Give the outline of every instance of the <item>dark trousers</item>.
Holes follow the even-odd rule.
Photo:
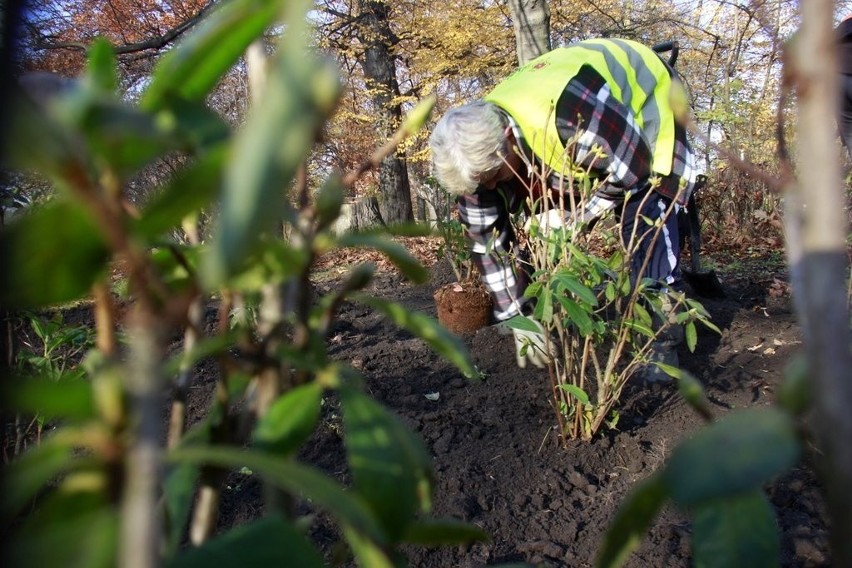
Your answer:
[[[632,196],[625,205],[621,214],[621,232],[624,243],[628,243],[636,226],[636,234],[633,238],[638,242],[631,260],[631,282],[635,286],[640,276],[659,282],[661,287],[679,290],[681,286],[681,277],[679,265],[680,251],[680,243],[676,211],[672,208],[671,214],[666,216],[671,206],[671,200],[650,189],[650,196],[645,192]],[[663,218],[663,227],[656,236],[656,227],[646,221],[653,223]],[[647,257],[648,261],[643,273],[642,268]]]

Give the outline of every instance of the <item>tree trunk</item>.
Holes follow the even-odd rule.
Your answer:
[[[340,216],[333,229],[336,234],[340,235],[349,232],[356,232],[371,228],[385,225],[380,210],[377,197],[365,197],[353,203],[344,204]]]
[[[798,150],[801,175],[808,176],[787,184],[785,224],[795,304],[802,327],[814,397],[814,422],[824,463],[820,469],[830,518],[833,566],[852,566],[852,453],[848,447],[852,438],[852,383],[849,373],[852,368],[852,337],[850,333],[847,291],[848,260],[846,251],[847,221],[840,163],[836,141],[835,118],[838,114],[839,89],[832,19],[834,3],[826,0],[812,0],[801,3],[802,25],[795,42],[791,42],[785,55],[785,76],[792,80],[798,96]]]
[[[351,230],[358,231],[378,226],[382,226],[385,224],[380,209],[378,200],[374,197],[368,197],[360,200],[352,204],[351,213]]]
[[[529,61],[551,50],[550,31],[550,11],[546,0],[509,0],[508,4],[512,14],[513,25],[516,42],[516,49],[519,65],[523,65]]]
[[[401,105],[397,101],[400,94],[396,73],[396,62],[392,49],[397,40],[390,27],[389,20],[389,6],[385,1],[375,0],[361,0],[358,5],[362,27],[359,31],[359,39],[365,48],[360,62],[365,74],[374,105],[379,116],[377,127],[379,135],[384,139],[389,138],[401,122],[402,114]],[[382,219],[387,223],[400,223],[413,220],[409,180],[404,154],[399,151],[383,160],[380,167],[379,184],[379,205]]]

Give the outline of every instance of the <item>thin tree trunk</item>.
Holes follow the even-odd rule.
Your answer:
[[[390,27],[389,20],[389,6],[387,2],[378,0],[362,0],[359,5],[362,27],[359,33],[359,38],[365,49],[360,62],[364,71],[376,110],[380,116],[377,125],[379,135],[385,140],[391,136],[401,122],[402,109],[398,101],[400,94],[399,85],[397,80],[395,56],[392,50],[397,40]],[[379,206],[384,223],[399,223],[413,220],[410,185],[404,153],[397,151],[384,159],[381,163],[379,181]]]
[[[814,394],[814,422],[820,447],[824,454],[824,466],[821,470],[830,518],[833,566],[852,566],[852,454],[848,447],[852,438],[852,384],[850,377],[852,355],[847,290],[848,259],[846,253],[847,222],[835,128],[839,90],[832,18],[834,3],[827,0],[810,0],[800,4],[802,24],[796,41],[790,43],[785,59],[785,72],[798,94],[798,145],[800,180],[790,184],[785,199],[785,225],[795,305],[802,327]]]
[[[129,330],[134,339],[129,356],[129,371],[126,380],[132,415],[136,425],[133,440],[125,460],[125,483],[122,504],[122,519],[118,565],[124,568],[154,568],[160,564],[160,552],[162,539],[160,511],[157,506],[161,477],[162,407],[161,386],[164,382],[162,375],[162,363],[164,355],[162,324],[146,301],[142,307],[137,306],[130,319]]]
[[[550,31],[550,11],[546,0],[509,0],[508,4],[512,15],[514,33],[516,41],[516,49],[519,65],[523,65],[527,62],[551,50]]]
[[[354,231],[360,231],[384,225],[377,199],[373,197],[367,197],[359,200],[352,204],[351,209],[351,218],[350,229]]]

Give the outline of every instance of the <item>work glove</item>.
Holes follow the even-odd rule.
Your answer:
[[[512,328],[516,350],[516,357],[517,365],[521,368],[526,368],[528,363],[540,368],[544,368],[550,360],[545,343],[544,330],[540,323],[528,317],[526,320],[532,323],[539,331],[534,331],[523,329]]]
[[[567,225],[562,212],[558,209],[551,209],[545,212],[533,215],[529,217],[524,225],[524,231],[528,234],[534,234],[534,236],[544,237],[548,236],[551,230],[557,229],[561,229]]]

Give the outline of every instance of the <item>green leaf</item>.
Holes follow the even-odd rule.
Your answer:
[[[558,290],[566,289],[577,297],[577,299],[590,306],[596,307],[598,304],[597,298],[592,290],[578,281],[576,278],[568,274],[560,273],[555,276],[554,280],[560,287]]]
[[[673,453],[664,471],[664,477],[672,497],[680,506],[688,507],[712,500],[748,492],[757,488],[788,469],[797,461],[800,450],[792,418],[784,412],[770,408],[731,412],[721,420],[699,431],[690,439],[682,443]]]
[[[309,568],[322,568],[324,563],[321,555],[293,525],[278,516],[270,516],[232,529],[220,537],[212,539],[200,547],[191,549],[168,564],[169,568],[207,568],[239,566],[249,568],[268,568],[272,566],[289,566]]]
[[[605,296],[608,302],[612,302],[616,296],[616,290],[615,286],[612,281],[606,282],[605,292]]]
[[[423,443],[410,432],[401,421],[380,405],[356,389],[342,387],[340,395],[346,434],[344,439],[355,488],[368,502],[393,542],[399,542],[418,511],[430,508],[432,471],[430,456]]]
[[[704,319],[708,319],[711,317],[709,313],[703,305],[699,301],[689,298],[684,297],[684,299],[689,309],[694,311]]]
[[[709,412],[710,406],[702,385],[693,375],[681,369],[678,369],[678,382],[677,386],[680,394],[692,407],[697,409],[702,413],[705,411]]]
[[[329,113],[333,110],[341,90],[338,69],[328,60],[319,58],[307,50],[306,35],[306,11],[312,4],[305,0],[286,3],[290,19],[284,22],[287,29],[267,79],[262,100],[250,115],[245,126],[236,137],[230,163],[225,173],[221,212],[203,273],[208,290],[218,288],[254,249],[261,235],[272,232],[289,207],[285,191],[311,149]],[[239,1],[226,6],[240,5]]]
[[[199,467],[193,464],[180,464],[167,472],[163,485],[163,499],[165,507],[166,541],[166,553],[169,558],[173,557],[179,549],[185,534],[187,523],[191,512],[196,490],[196,484],[200,471]]]
[[[429,273],[408,251],[405,247],[383,235],[372,233],[350,233],[338,238],[338,246],[361,248],[376,250],[386,255],[400,270],[406,277],[415,283],[421,284],[427,281],[429,277]]]
[[[47,328],[52,322],[38,318],[39,317],[31,318],[30,322],[34,332],[42,341],[46,342],[48,334]]]
[[[417,104],[406,116],[400,129],[405,132],[408,137],[415,134],[422,128],[430,116],[434,106],[437,101],[437,95],[432,93],[417,103]]]
[[[697,334],[696,327],[694,322],[688,322],[684,327],[685,337],[686,343],[688,348],[690,352],[694,352],[695,348],[697,344]]]
[[[381,227],[359,231],[363,234],[367,234],[371,233],[402,237],[422,237],[435,235],[429,224],[413,222],[405,222],[403,223],[391,223]]]
[[[635,485],[620,507],[614,519],[607,530],[596,564],[596,568],[615,568],[623,565],[629,556],[640,544],[644,536],[655,519],[667,498],[666,486],[663,477],[658,473]]]
[[[543,286],[543,282],[537,280],[529,284],[524,293],[524,298],[530,298],[537,297],[540,293]]]
[[[246,467],[262,475],[267,482],[276,487],[295,495],[300,495],[327,511],[342,522],[350,525],[381,545],[386,542],[385,534],[369,507],[360,496],[344,489],[333,480],[317,470],[295,463],[291,460],[251,450],[243,450],[233,447],[209,446],[175,448],[168,454],[167,461],[174,463],[186,463],[205,464],[234,469]]]
[[[102,493],[67,491],[59,490],[46,497],[35,512],[28,516],[24,523],[6,543],[9,547],[4,547],[4,560],[7,566],[37,566],[47,568],[108,568],[116,565],[119,519],[117,509],[108,503]]]
[[[633,312],[635,317],[639,323],[643,326],[650,328],[652,327],[652,321],[653,321],[651,316],[644,306],[637,302],[633,306]]]
[[[644,336],[649,337],[654,337],[655,333],[653,329],[642,323],[637,320],[629,319],[623,320],[623,325],[628,328]]]
[[[67,119],[82,132],[85,137],[88,151],[94,156],[98,157],[120,174],[131,174],[155,158],[168,152],[180,148],[180,141],[170,126],[157,121],[153,116],[122,101],[102,96],[81,101],[78,108],[73,109],[74,116]]]
[[[344,535],[352,550],[358,565],[364,568],[396,568],[403,565],[395,562],[388,555],[384,549],[349,526],[343,526]]]
[[[135,233],[148,239],[154,238],[179,225],[186,216],[209,205],[216,196],[221,186],[222,172],[225,163],[226,149],[220,148],[201,157],[190,166],[182,171],[148,203],[139,220],[134,222],[133,229]]]
[[[157,123],[160,127],[169,130],[182,147],[199,155],[204,155],[208,152],[213,151],[218,152],[224,149],[232,134],[231,128],[227,122],[204,102],[170,97],[162,108],[154,115]]]
[[[310,383],[295,388],[285,393],[274,402],[258,424],[253,433],[253,442],[258,448],[283,457],[290,455],[300,447],[313,431],[320,416],[323,388],[317,383]]]
[[[704,326],[720,335],[722,335],[722,333],[720,329],[713,323],[708,319],[702,318],[698,320],[704,325]]]
[[[38,106],[28,97],[16,89],[12,92],[17,96],[12,101],[12,111],[7,113],[11,127],[2,139],[4,159],[9,160],[8,165],[20,169],[37,171],[51,178],[59,190],[66,191],[70,188],[67,183],[56,183],[70,174],[83,179],[87,176],[87,165],[83,150],[76,135],[67,125],[61,124],[55,115],[55,105],[51,104],[48,109]],[[62,96],[78,96],[79,86],[75,84],[71,94]]]
[[[202,248],[175,244],[162,248],[155,248],[150,251],[150,259],[164,283],[166,283],[171,291],[185,290],[193,284],[194,278],[199,262],[199,258]]]
[[[590,400],[588,394],[578,386],[571,384],[559,384],[558,387],[572,395],[575,398],[584,405],[589,406],[590,404]]]
[[[287,242],[269,235],[263,235],[258,240],[252,252],[241,259],[234,269],[234,273],[227,283],[230,288],[243,292],[259,291],[266,286],[283,282],[304,271],[309,260],[308,252],[303,249],[296,249]],[[202,265],[208,256],[215,253],[206,248]]]
[[[534,315],[538,320],[545,323],[549,323],[553,321],[554,314],[553,295],[551,291],[547,288],[543,288],[542,293],[538,296],[538,300],[535,306]]]
[[[569,319],[576,327],[582,337],[586,337],[593,331],[594,327],[593,322],[586,307],[579,304],[573,300],[560,295],[559,300]]]
[[[728,499],[715,500],[695,509],[693,527],[693,563],[696,568],[774,568],[780,566],[780,544],[777,524],[772,506],[761,490],[755,490],[744,495]]]
[[[88,293],[93,283],[103,273],[109,252],[99,231],[86,213],[79,206],[60,200],[56,200],[47,205],[38,208],[7,229],[2,241],[7,250],[0,251],[12,269],[6,276],[0,303],[20,307],[39,307],[75,300]]]
[[[509,328],[536,333],[542,333],[542,327],[534,320],[524,316],[518,315],[504,322],[504,324]]]
[[[398,326],[410,332],[427,342],[433,350],[457,367],[467,378],[477,378],[479,374],[464,343],[456,336],[450,333],[434,319],[424,314],[410,311],[400,304],[362,294],[354,294],[353,299],[374,308],[388,317]]]
[[[447,546],[475,542],[487,542],[489,538],[486,532],[474,524],[464,522],[453,519],[424,519],[416,521],[409,526],[404,538],[404,542],[420,546]]]
[[[118,85],[117,66],[114,50],[108,40],[104,38],[98,38],[90,45],[87,55],[87,67],[86,80],[90,82],[93,87],[98,90],[107,93],[113,93],[116,89]]]
[[[681,379],[688,374],[678,367],[656,361],[652,363],[670,377],[677,379]]]
[[[796,416],[803,414],[810,407],[812,396],[810,378],[810,368],[807,358],[804,353],[796,353],[785,368],[783,378],[777,396],[779,405]]]
[[[92,390],[90,385],[87,381],[79,380],[56,380],[46,377],[29,377],[5,385],[3,389],[2,408],[12,412],[20,412],[26,414],[37,414],[49,419],[60,418],[78,420],[86,420],[95,417],[96,412]]]
[[[152,80],[141,101],[142,108],[153,110],[160,110],[170,95],[197,101],[201,101],[244,53],[249,44],[261,35],[274,21],[283,2],[279,0],[236,0],[217,5],[203,20],[178,46],[160,58],[154,70]],[[305,2],[293,2],[300,5]]]
[[[20,511],[26,504],[32,500],[43,487],[73,465],[71,444],[51,437],[26,452],[19,457],[11,461],[5,468],[2,485],[4,498],[0,502],[0,510],[4,519],[10,519]]]

